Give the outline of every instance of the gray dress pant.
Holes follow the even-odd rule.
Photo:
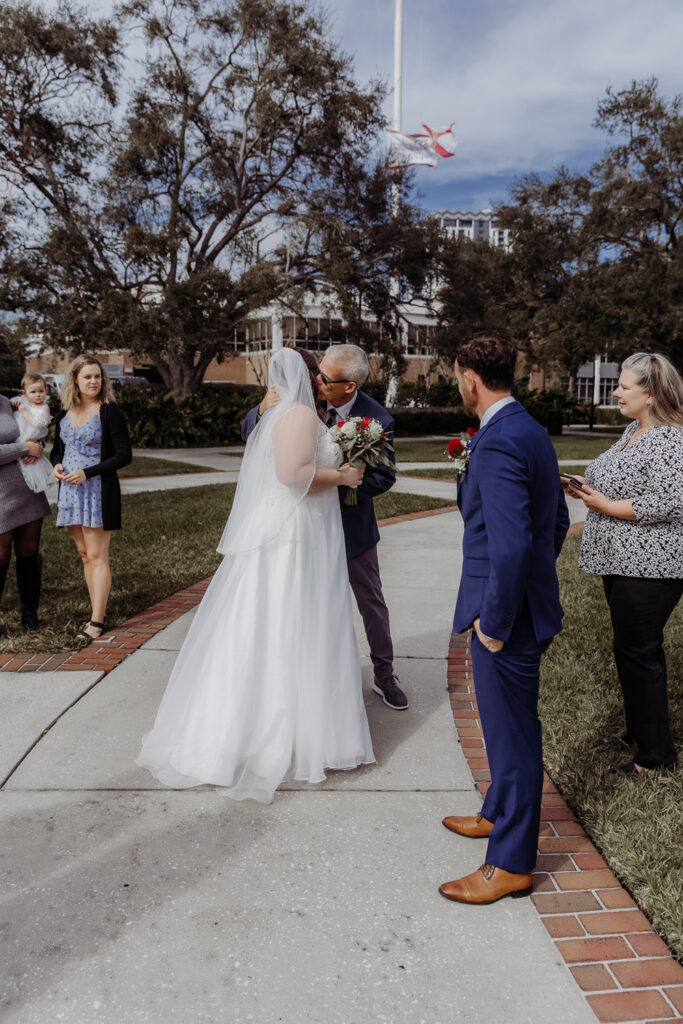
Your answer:
[[[347,561],[350,582],[364,625],[376,679],[385,679],[393,675],[393,646],[390,632],[389,615],[383,595],[376,545],[365,553]]]

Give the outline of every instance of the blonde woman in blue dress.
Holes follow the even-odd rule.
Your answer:
[[[262,417],[247,443],[233,508],[218,548],[224,557],[198,610],[174,668],[151,731],[145,737],[137,762],[170,788],[186,788],[208,783],[235,800],[250,798],[267,804],[285,777],[315,783],[324,780],[326,769],[351,769],[374,760],[361,686],[360,664],[354,631],[337,485],[358,486],[364,470],[339,465],[339,451],[319,417],[315,397],[315,377],[298,351],[284,348],[270,359],[269,384],[276,387],[282,401]]]

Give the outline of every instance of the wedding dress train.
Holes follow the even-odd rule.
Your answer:
[[[299,472],[305,457],[314,468],[337,465],[338,449],[321,423],[306,420],[313,452],[296,453],[301,434],[287,430],[286,396],[298,395],[290,408],[289,423],[301,407],[302,372],[308,371],[299,354],[286,349],[271,360],[270,379],[287,367],[277,386],[284,398],[282,406],[265,416],[254,434],[267,427],[251,454],[248,446],[234,508],[219,549],[227,552],[197,612],[171,676],[151,732],[146,735],[137,762],[169,787],[182,788],[211,783],[230,798],[269,802],[285,777],[316,783],[325,779],[325,769],[348,769],[375,761],[362,695],[359,659],[354,631],[343,536],[336,487],[308,494],[312,471],[293,485],[293,470],[283,473],[278,467],[277,445]]]

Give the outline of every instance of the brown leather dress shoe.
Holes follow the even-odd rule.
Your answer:
[[[487,820],[480,813],[475,816],[462,817],[450,816],[443,819],[443,825],[448,829],[460,835],[473,838],[484,838],[489,836],[493,830],[494,824]]]
[[[483,905],[490,904],[508,895],[514,898],[529,895],[532,890],[532,873],[511,873],[488,864],[483,864],[477,871],[460,879],[442,884],[438,890],[445,898],[462,903]]]

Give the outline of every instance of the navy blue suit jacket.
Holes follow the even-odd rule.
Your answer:
[[[396,479],[395,469],[382,466],[377,467],[367,467],[362,484],[357,489],[358,505],[344,505],[347,488],[338,487],[347,560],[360,556],[377,545],[380,537],[374,509],[373,497],[388,491],[394,484]],[[371,417],[381,422],[392,446],[394,438],[394,422],[389,412],[376,401],[362,391],[358,391],[348,417]],[[246,441],[258,422],[258,406],[251,409],[243,421],[241,431],[242,438]]]
[[[526,600],[529,607],[535,634],[539,643],[549,640],[561,630],[562,613],[555,562],[560,552],[569,524],[568,511],[559,479],[557,456],[548,434],[516,401],[502,408],[474,437],[470,446],[471,456],[459,492],[459,505],[464,520],[463,567],[454,620],[455,632],[464,632],[479,616],[481,632],[492,638],[507,641]]]

